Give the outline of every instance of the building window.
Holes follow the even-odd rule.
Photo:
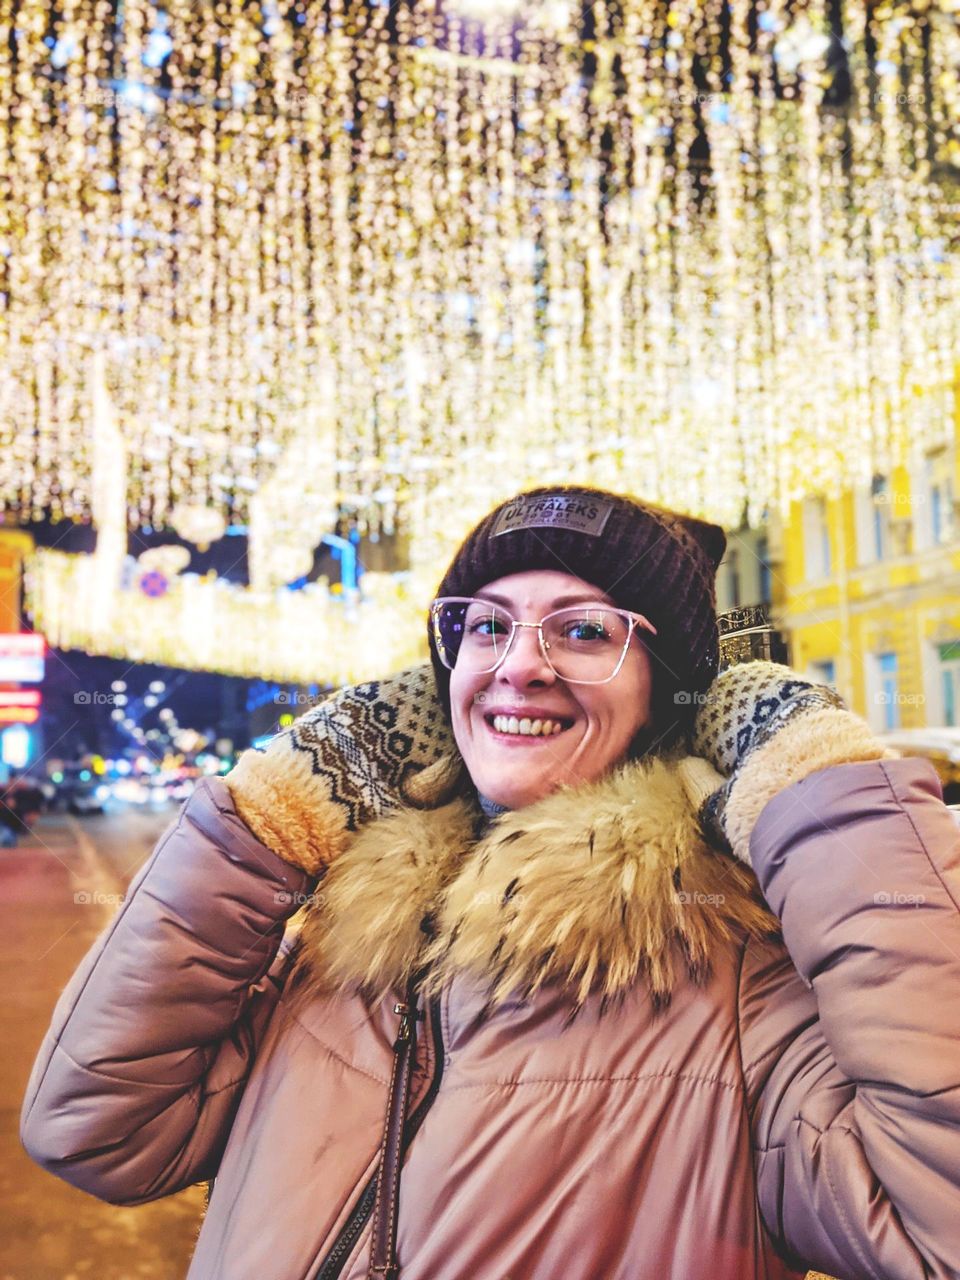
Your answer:
[[[736,550],[731,550],[727,557],[730,608],[738,608],[741,604],[741,585],[739,555]]]
[[[834,659],[822,659],[808,663],[808,674],[812,680],[836,689],[836,665]]]
[[[743,590],[740,557],[738,549],[728,544],[727,550],[717,575],[717,610],[722,613],[740,607],[743,602],[742,598]]]
[[[803,540],[804,546],[805,580],[811,582],[828,577],[831,572],[831,552],[826,498],[821,497],[806,498],[803,507]]]
[[[856,540],[856,564],[869,565],[885,559],[895,550],[893,546],[891,517],[894,500],[889,477],[881,474],[875,474],[869,486],[861,486],[854,491],[855,532]]]
[[[878,561],[885,559],[889,551],[890,517],[890,503],[891,499],[889,477],[882,475],[875,475],[871,483],[872,517],[873,560]]]
[[[887,731],[900,727],[900,713],[898,679],[898,661],[895,651],[874,655],[876,678],[875,684],[876,690],[875,698],[879,708],[879,715],[875,718],[879,723],[880,728]]]
[[[954,535],[954,495],[952,471],[953,461],[951,452],[944,448],[926,454],[925,465],[927,510],[926,519],[930,545],[938,545],[950,541]]]
[[[945,726],[957,726],[960,722],[960,640],[955,640],[938,646],[943,707],[943,717]]]
[[[765,535],[758,539],[757,548],[759,589],[760,601],[768,604],[772,598],[772,573],[769,558],[769,543]]]

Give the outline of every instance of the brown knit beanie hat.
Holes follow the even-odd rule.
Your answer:
[[[721,527],[609,491],[579,486],[549,486],[525,492],[497,507],[469,533],[454,557],[438,589],[437,596],[470,596],[496,578],[533,569],[568,572],[600,588],[620,607],[645,615],[657,629],[657,636],[638,631],[652,659],[652,728],[647,737],[661,748],[673,744],[689,730],[696,707],[694,695],[705,690],[718,672],[718,637],[715,607],[715,575],[727,544]],[[442,665],[431,637],[431,653],[440,699],[449,714],[449,671]]]

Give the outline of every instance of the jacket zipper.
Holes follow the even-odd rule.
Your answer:
[[[375,1201],[378,1176],[376,1172],[368,1181],[338,1236],[319,1269],[314,1275],[314,1280],[334,1280],[341,1275],[344,1266],[372,1212]],[[433,1040],[435,1065],[433,1078],[421,1103],[408,1119],[404,1131],[401,1161],[419,1129],[439,1090],[443,1072],[444,1056],[439,998],[434,998],[429,1005],[431,1034]]]

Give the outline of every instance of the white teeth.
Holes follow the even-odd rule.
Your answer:
[[[525,736],[552,736],[563,731],[563,726],[558,720],[540,719],[532,720],[528,717],[518,718],[514,716],[495,715],[492,722],[494,728],[497,732],[504,733],[517,734]]]

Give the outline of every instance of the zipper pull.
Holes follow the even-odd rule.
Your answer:
[[[397,1048],[404,1042],[410,1039],[411,1031],[411,1018],[410,1005],[399,1002],[394,1005],[394,1013],[400,1015],[400,1020],[395,1048]]]

